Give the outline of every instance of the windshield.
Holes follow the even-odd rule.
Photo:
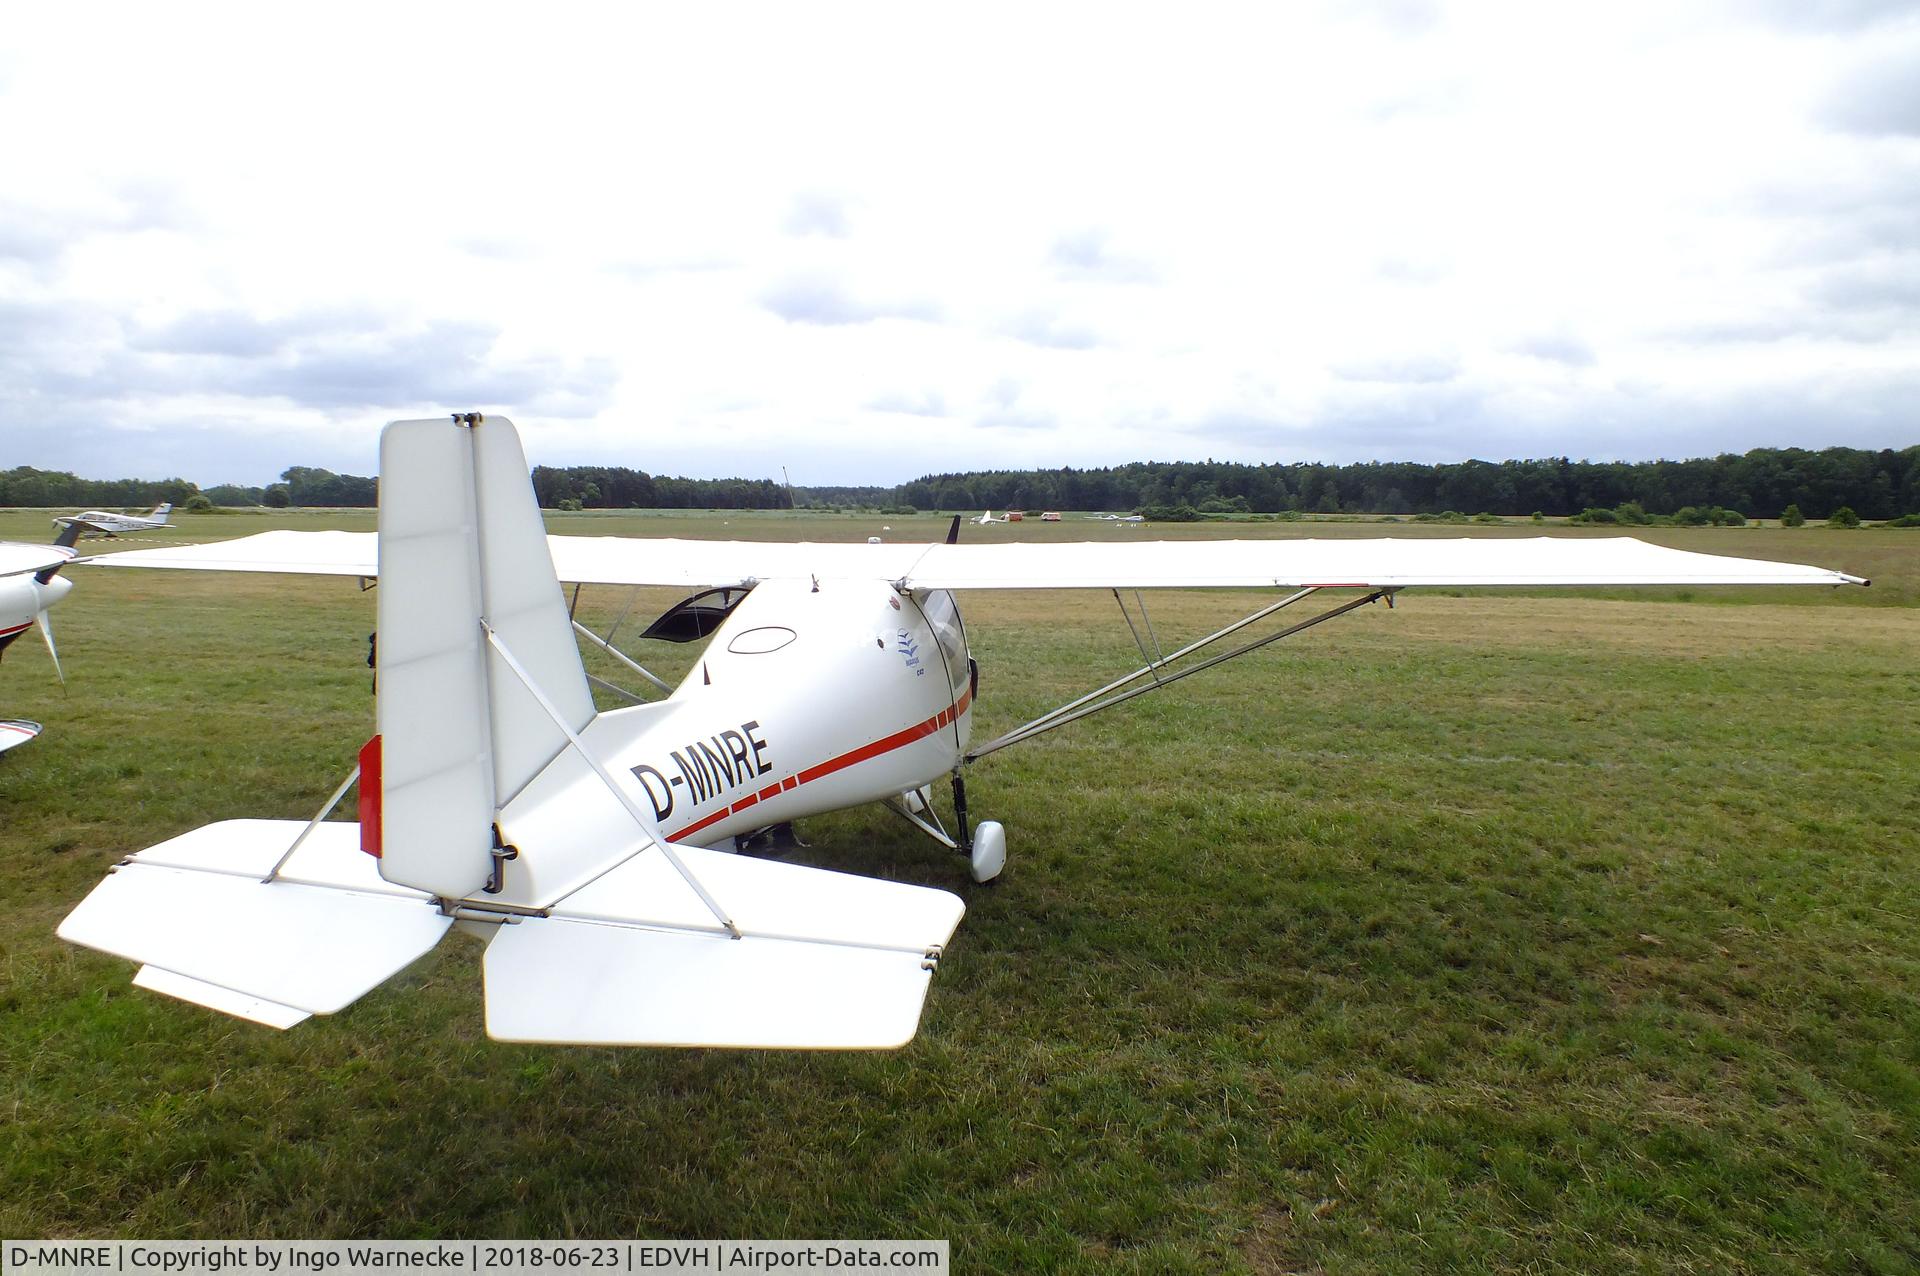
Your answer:
[[[964,630],[954,598],[948,591],[934,591],[918,598],[918,603],[940,646],[951,685],[956,694],[969,683],[969,671]]]

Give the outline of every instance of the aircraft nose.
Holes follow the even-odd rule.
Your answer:
[[[45,610],[63,599],[73,587],[73,583],[63,576],[55,576],[45,582],[37,585],[40,597],[40,610]]]

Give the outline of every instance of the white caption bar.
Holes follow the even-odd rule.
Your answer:
[[[100,1241],[0,1240],[0,1276],[90,1276],[95,1272],[140,1276],[213,1276],[240,1271],[252,1276],[325,1276],[329,1273],[404,1271],[430,1276],[506,1276],[510,1273],[600,1273],[611,1276],[622,1273],[774,1273],[808,1271],[949,1273],[948,1240],[869,1240],[511,1241]]]

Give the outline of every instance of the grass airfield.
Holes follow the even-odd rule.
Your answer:
[[[1871,590],[1657,591],[1613,595],[1410,592],[975,766],[968,781],[974,815],[1007,823],[1010,867],[996,886],[973,888],[960,861],[879,808],[810,821],[806,862],[958,890],[970,909],[934,980],[920,1037],[897,1054],[821,1055],[501,1046],[483,1037],[477,942],[459,936],[343,1013],[279,1034],[130,988],[131,964],[60,944],[52,928],[119,856],[215,818],[311,816],[372,729],[365,645],[374,605],[351,581],[69,569],[78,586],[52,617],[70,682],[63,695],[33,634],[22,636],[0,670],[0,714],[42,720],[46,734],[0,761],[0,1234],[15,1236],[926,1236],[952,1239],[955,1271],[1913,1271],[1920,1258],[1920,532],[1758,528],[1642,531],[1681,548],[1818,563],[1875,578]],[[1094,593],[963,597],[982,678],[977,741],[1133,667],[1137,654],[1110,596]],[[937,539],[944,518],[611,512],[552,517],[556,532],[789,539]],[[1318,522],[1124,527],[1073,520],[962,530],[968,540],[1224,536],[1540,534],[1541,529]],[[1252,597],[1167,593],[1148,602],[1167,647],[1250,610]],[[178,539],[219,539],[277,526],[371,528],[364,512],[178,516]],[[0,538],[48,539],[45,512],[0,513]],[[626,591],[587,589],[582,618],[604,630]],[[638,643],[634,654],[671,678],[692,653]],[[622,633],[673,600],[650,592]]]

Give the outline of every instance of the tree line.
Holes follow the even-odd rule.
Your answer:
[[[375,477],[335,473],[322,468],[295,466],[283,471],[280,482],[265,487],[221,483],[204,489],[186,479],[145,480],[96,480],[24,466],[0,473],[0,507],[149,507],[166,501],[185,508],[201,497],[209,507],[375,507],[379,485]],[[562,469],[541,466],[531,472],[541,507],[556,509],[617,508],[788,509],[794,504],[788,490],[770,480],[724,479],[712,480],[657,476],[621,467],[570,467]]]
[[[531,475],[539,506],[550,509],[643,508],[690,509],[789,509],[794,503],[788,489],[770,479],[696,479],[650,475],[643,471],[611,466],[577,466],[562,468],[535,466]]]
[[[1495,462],[1473,460],[1457,463],[1368,462],[1340,465],[1310,463],[1146,462],[1103,468],[933,474],[902,485],[898,502],[922,509],[1011,509],[1120,510],[1189,506],[1201,511],[1433,514],[1447,512],[1563,516],[1633,504],[1656,516],[1715,507],[1770,519],[1792,504],[1817,519],[1845,506],[1868,518],[1885,519],[1920,510],[1920,444],[1900,450],[1770,448],[1682,461],[1598,462],[1556,458]]]
[[[183,505],[201,489],[186,479],[142,480],[136,479],[102,480],[81,479],[70,473],[43,470],[22,466],[0,473],[0,505],[26,507],[149,507],[164,502]]]
[[[834,486],[788,488],[770,479],[688,479],[611,466],[534,467],[531,476],[540,505],[552,509],[651,508],[749,509],[840,508],[1135,510],[1188,506],[1202,512],[1468,514],[1565,516],[1631,506],[1654,516],[1713,509],[1772,519],[1791,505],[1819,520],[1844,507],[1877,521],[1920,512],[1920,444],[1900,450],[1766,448],[1682,461],[1598,462],[1560,458],[1427,464],[1408,462],[1319,463],[1143,462],[1094,469],[994,470],[927,475],[894,488]],[[187,505],[197,496],[216,506],[374,506],[377,501],[377,479],[294,465],[269,487],[224,484],[202,489],[188,480],[93,480],[24,466],[0,473],[0,505],[49,507]]]

